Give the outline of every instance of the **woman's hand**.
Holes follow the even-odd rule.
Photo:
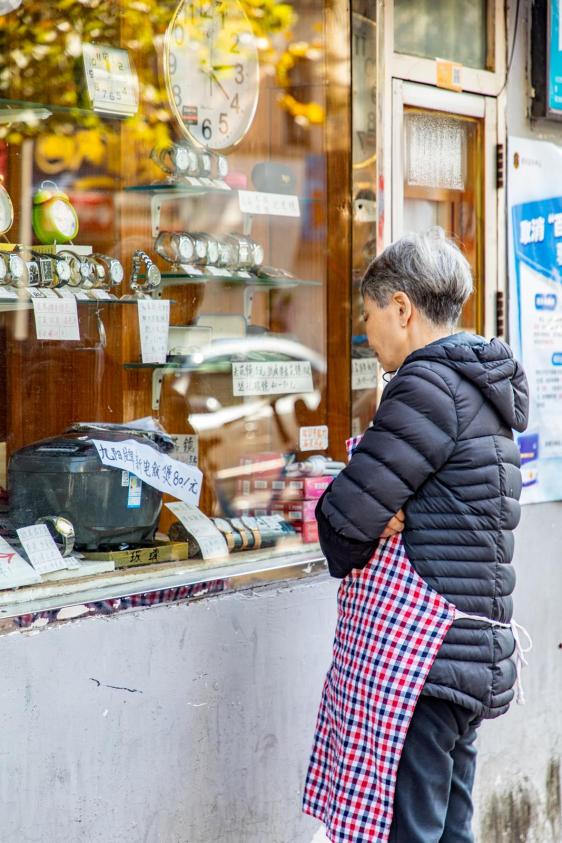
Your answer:
[[[389,538],[403,531],[405,522],[405,516],[403,510],[399,510],[388,522],[380,538],[384,539]]]

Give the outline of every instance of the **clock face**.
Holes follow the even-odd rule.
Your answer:
[[[358,169],[374,162],[376,153],[376,84],[377,80],[376,69],[376,22],[353,12],[352,27],[352,112],[353,134],[353,168]]]
[[[3,234],[10,229],[13,223],[14,215],[13,206],[9,195],[4,186],[0,183],[0,234]]]
[[[237,0],[181,0],[166,33],[164,53],[164,68],[170,104],[183,133],[198,144],[211,149],[222,150],[234,146],[244,137],[252,123],[256,111],[259,92],[259,64],[255,38],[249,21]]]
[[[78,223],[76,214],[72,206],[66,200],[60,199],[55,199],[51,207],[52,218],[55,226],[65,238],[72,239],[76,236],[78,229]]]

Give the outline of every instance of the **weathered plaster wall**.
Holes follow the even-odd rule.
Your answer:
[[[300,815],[300,796],[323,676],[328,664],[335,613],[335,583],[321,577],[284,587],[273,587],[118,616],[77,621],[49,630],[12,634],[0,638],[0,732],[0,801],[2,812],[0,839],[36,843],[282,843],[309,843],[316,824]]]

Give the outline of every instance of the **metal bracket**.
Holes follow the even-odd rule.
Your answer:
[[[167,374],[175,371],[175,369],[168,366],[162,366],[154,369],[152,375],[152,409],[159,414],[162,386],[164,378]]]

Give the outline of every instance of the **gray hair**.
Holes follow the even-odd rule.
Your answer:
[[[454,326],[458,321],[463,306],[473,291],[473,281],[470,265],[454,242],[447,238],[441,228],[435,227],[422,234],[407,234],[390,245],[369,264],[361,283],[361,293],[364,298],[368,296],[381,307],[387,307],[394,292],[404,292],[420,312],[431,322],[439,326]]]

